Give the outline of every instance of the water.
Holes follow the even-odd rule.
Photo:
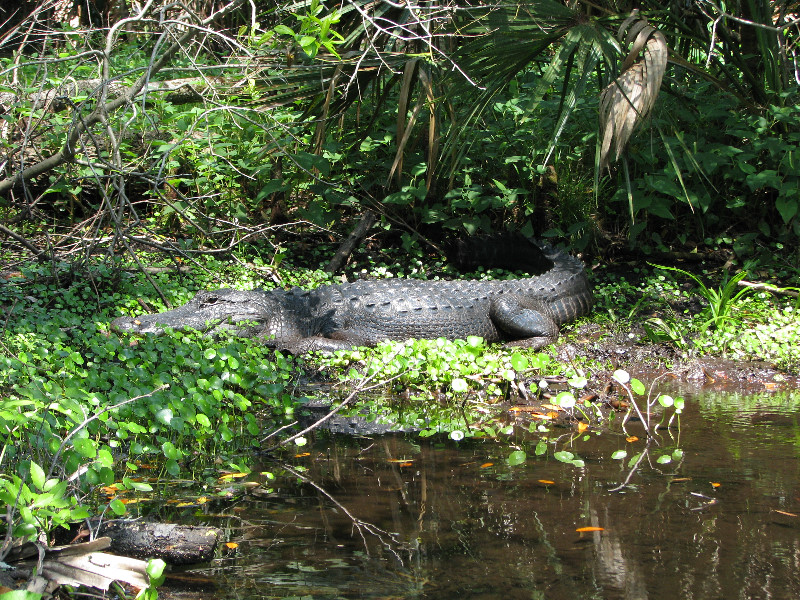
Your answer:
[[[286,598],[598,599],[786,599],[800,597],[800,515],[800,429],[797,418],[800,395],[783,393],[741,394],[705,392],[688,395],[680,430],[661,435],[660,446],[653,444],[624,490],[612,492],[630,473],[629,459],[646,447],[640,426],[632,424],[627,431],[642,438],[630,443],[622,432],[580,435],[571,430],[555,431],[548,456],[534,457],[530,434],[516,434],[503,442],[441,443],[391,436],[361,441],[343,437],[319,438],[307,449],[309,455],[290,458],[291,472],[267,461],[258,467],[277,476],[254,475],[250,478],[260,485],[228,512],[237,516],[233,538],[241,544],[235,554],[193,572],[211,575],[217,587],[208,597],[253,599]],[[553,459],[554,447],[571,451],[587,462],[583,469]],[[509,466],[505,459],[516,446],[528,449],[529,457],[523,465]],[[608,458],[620,448],[629,451],[624,461]],[[578,533],[582,527],[601,527],[602,531]]]

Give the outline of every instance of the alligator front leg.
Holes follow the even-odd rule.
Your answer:
[[[508,337],[513,339],[507,345],[538,349],[556,341],[559,331],[558,325],[544,303],[514,296],[496,297],[492,302],[490,310],[490,317],[495,326]]]

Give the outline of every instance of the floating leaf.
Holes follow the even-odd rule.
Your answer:
[[[670,407],[674,405],[674,401],[672,397],[668,395],[663,394],[658,397],[658,401],[660,405],[666,408]]]
[[[625,450],[619,450],[614,452],[610,457],[614,460],[619,460],[624,459],[627,455],[627,451]]]
[[[551,485],[555,484],[555,482],[551,480],[541,479],[539,479],[538,482],[547,485]]]
[[[493,466],[494,463],[490,462],[488,462],[483,464],[478,468],[484,469],[482,468],[487,468]]]
[[[587,526],[585,527],[577,528],[576,531],[581,533],[588,532],[597,532],[604,531],[604,528],[600,527],[591,526]]]
[[[575,455],[568,451],[559,451],[554,453],[554,457],[561,462],[571,463],[575,457]]]
[[[639,395],[643,395],[645,393],[646,389],[644,385],[639,379],[633,378],[630,382],[631,390],[635,393]]]
[[[626,439],[627,442],[631,443],[635,442],[639,440],[638,436],[630,436],[626,437]]]
[[[508,458],[507,461],[511,466],[515,466],[521,464],[525,462],[527,458],[527,453],[521,450],[519,450],[511,453]]]
[[[235,473],[227,473],[219,477],[219,481],[227,481],[240,478],[246,477],[249,473],[240,472]]]
[[[717,488],[721,486],[723,484],[716,482],[710,482],[712,487],[715,488]]]

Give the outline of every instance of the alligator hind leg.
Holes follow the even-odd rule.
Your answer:
[[[527,300],[512,296],[498,297],[491,302],[490,317],[495,326],[513,340],[506,345],[535,348],[537,349],[556,341],[559,331],[558,325],[542,302]]]

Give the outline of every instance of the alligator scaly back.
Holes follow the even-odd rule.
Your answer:
[[[332,350],[373,345],[381,341],[444,337],[450,339],[481,336],[488,342],[502,342],[538,348],[556,340],[560,325],[591,311],[593,300],[582,262],[546,244],[535,242],[553,266],[539,276],[509,280],[479,281],[429,281],[402,279],[356,282],[322,286],[313,290],[263,290],[243,291],[227,289],[199,293],[185,306],[159,314],[115,319],[111,326],[118,331],[137,333],[157,333],[166,327],[195,329],[212,334],[227,330],[244,337],[262,337],[269,345],[298,353],[316,350]]]

